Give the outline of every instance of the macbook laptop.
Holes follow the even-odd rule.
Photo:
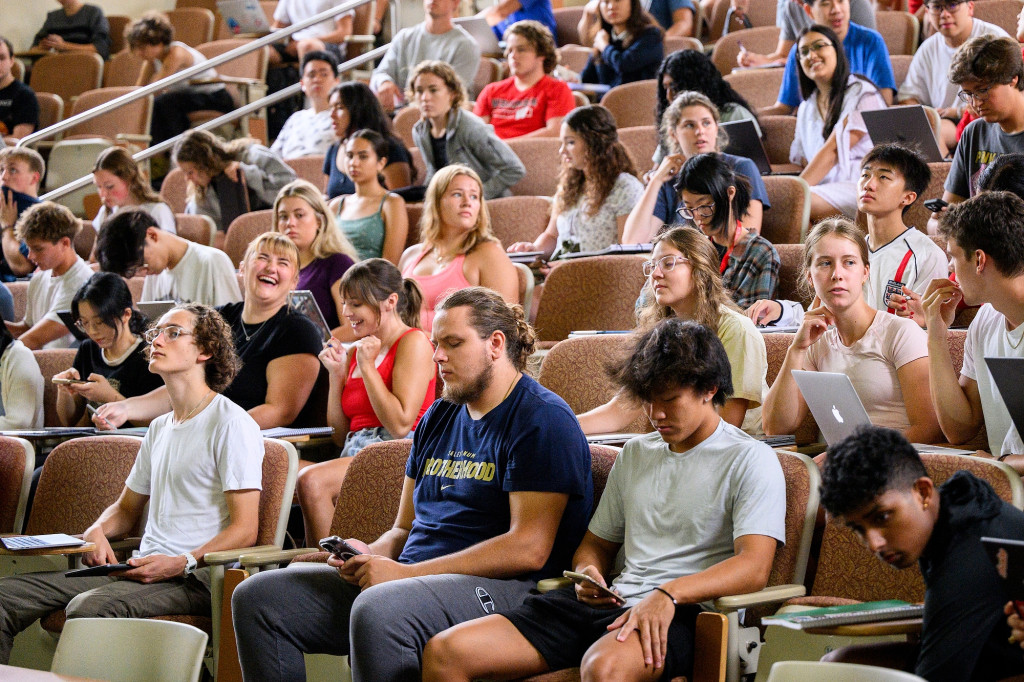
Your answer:
[[[148,320],[153,322],[157,321],[168,311],[176,305],[176,301],[170,301],[165,300],[161,301],[156,301],[140,302],[135,305],[138,309]]]
[[[460,26],[470,34],[470,35],[479,46],[483,55],[498,55],[503,54],[503,50],[492,28],[481,15],[453,18],[452,23]]]
[[[746,157],[753,161],[762,175],[769,175],[772,171],[770,163],[755,124],[752,120],[745,120],[729,122],[720,124],[719,128],[728,134],[728,144],[723,151],[728,154]]]
[[[271,29],[270,24],[264,11],[258,0],[218,0],[216,4],[218,10],[222,16],[231,35],[270,33]]]
[[[898,142],[918,151],[929,162],[942,162],[943,158],[927,115],[922,105],[908,105],[861,112],[873,144]]]
[[[852,434],[857,427],[871,424],[870,419],[848,376],[842,373],[795,370],[791,373],[829,447]],[[914,443],[914,448],[920,453],[956,454],[974,454],[974,451]]]

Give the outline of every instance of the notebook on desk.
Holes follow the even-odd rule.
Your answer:
[[[762,625],[777,625],[788,628],[802,630],[806,629],[889,621],[923,617],[924,604],[911,604],[898,600],[887,600],[821,608],[770,616],[762,619]]]

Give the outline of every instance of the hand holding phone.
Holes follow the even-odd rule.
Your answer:
[[[90,381],[85,379],[67,378],[63,378],[54,376],[56,377],[51,378],[51,382],[54,384],[63,385],[72,385],[94,383]]]
[[[596,579],[589,575],[584,573],[565,570],[562,575],[577,584],[590,587],[598,591],[601,597],[614,599],[612,600],[619,605],[626,603],[624,599],[614,591],[598,582]]]
[[[933,199],[925,200],[923,203],[926,208],[934,213],[940,213],[949,203],[940,198]]]
[[[346,561],[354,556],[364,553],[343,539],[338,536],[330,536],[320,540],[319,544],[321,548],[330,553],[340,560]]]

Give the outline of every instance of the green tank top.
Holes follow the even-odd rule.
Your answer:
[[[389,195],[385,195],[376,213],[360,218],[348,220],[340,218],[344,200],[339,204],[337,222],[340,228],[350,241],[357,252],[360,260],[382,257],[382,253],[385,235],[385,225],[382,212],[384,203]]]

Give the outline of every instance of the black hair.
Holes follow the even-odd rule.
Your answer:
[[[909,490],[917,479],[928,475],[917,451],[898,430],[866,425],[857,428],[851,435],[830,447],[822,476],[821,503],[832,516],[841,516],[860,509],[889,490]]]
[[[338,77],[338,71],[337,62],[334,56],[328,52],[319,50],[315,50],[305,53],[301,61],[299,72],[301,77],[304,72],[306,65],[311,61],[321,61],[325,62],[329,65],[334,76]]]
[[[750,182],[743,176],[735,173],[732,167],[717,153],[704,153],[689,158],[679,173],[675,183],[675,190],[678,196],[684,190],[694,194],[710,195],[715,205],[715,211],[711,220],[711,227],[716,233],[729,234],[732,228],[728,223],[731,208],[733,217],[738,219],[745,215],[750,203],[751,195]],[[728,194],[729,186],[735,187],[735,194],[730,204]]]
[[[725,349],[716,333],[695,321],[667,318],[640,336],[627,359],[617,365],[608,368],[614,382],[636,401],[648,402],[658,393],[671,388],[691,388],[700,393],[716,390],[712,403],[721,407],[733,392],[731,368]]]
[[[952,205],[941,216],[939,228],[940,234],[948,239],[952,238],[964,251],[968,258],[972,258],[975,251],[982,250],[1000,272],[1007,277],[1015,277],[1024,274],[1024,199],[1005,191],[991,191],[981,193],[963,202]]]
[[[978,186],[980,191],[1005,191],[1010,192],[1024,199],[1024,153],[1017,152],[1000,155],[991,163],[985,167],[978,179]]]
[[[701,52],[687,49],[674,52],[665,57],[658,70],[656,77],[657,88],[656,125],[660,126],[665,111],[671,103],[664,85],[664,77],[667,76],[676,84],[675,93],[691,90],[704,94],[723,114],[726,105],[733,104],[744,107],[753,114],[759,129],[763,129],[757,118],[754,107],[724,79],[709,57]]]
[[[387,159],[390,152],[388,143],[384,137],[376,131],[369,129],[359,129],[349,135],[346,141],[346,145],[349,141],[356,139],[362,139],[369,143],[378,159]],[[382,173],[378,173],[377,177],[379,184],[387,189],[386,180]],[[342,150],[343,155],[344,157],[344,150]]]
[[[366,84],[359,81],[345,81],[332,88],[330,95],[338,94],[340,102],[346,108],[349,118],[349,126],[345,133],[346,138],[355,131],[362,129],[369,129],[376,132],[386,139],[394,137],[391,121],[384,111],[376,97]]]
[[[836,53],[836,66],[830,81],[830,91],[822,135],[824,139],[828,138],[841,116],[850,70],[842,42],[834,31],[827,27],[819,24],[814,24],[801,31],[797,39],[797,47],[801,38],[812,32],[819,33],[828,39]],[[797,68],[801,97],[806,100],[812,96],[817,90],[817,85],[810,77],[805,74],[802,67],[799,63],[799,48],[797,48]]]
[[[916,201],[921,198],[931,179],[931,169],[920,153],[901,143],[883,143],[877,145],[866,154],[861,163],[861,169],[870,163],[878,163],[883,164],[895,171],[903,178],[905,189],[914,192],[917,196],[914,202],[903,207],[904,215]]]
[[[14,57],[14,51],[13,46],[10,40],[4,36],[0,36],[0,42],[7,46],[10,58],[11,58],[13,62]]]
[[[627,47],[645,30],[649,27],[653,27],[658,30],[659,34],[664,34],[659,24],[652,19],[654,18],[644,10],[643,5],[640,0],[629,0],[630,4],[630,15],[626,22],[625,27],[626,38],[623,41],[623,45]],[[611,24],[607,22],[598,10],[601,26],[610,36],[614,35],[614,30]]]
[[[114,273],[127,278],[132,277],[137,269],[144,263],[144,249],[147,230],[151,227],[160,229],[154,218],[142,209],[129,209],[119,211],[105,222],[101,228],[96,247],[96,254],[102,271]]]
[[[144,315],[133,307],[132,295],[126,283],[122,277],[111,272],[98,272],[91,276],[87,281],[75,294],[71,303],[72,318],[77,321],[80,317],[79,304],[84,301],[89,303],[104,324],[114,329],[116,339],[119,334],[117,322],[121,317],[125,309],[132,309],[132,314],[128,324],[128,330],[135,335],[140,335],[146,328],[148,321]]]

